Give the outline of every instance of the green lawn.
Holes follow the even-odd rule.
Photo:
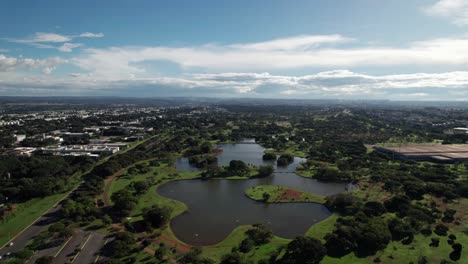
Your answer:
[[[148,173],[131,175],[124,172],[123,176],[120,177],[113,181],[110,187],[109,195],[126,187],[136,181],[144,181],[149,177],[153,178],[158,183],[150,187],[148,191],[144,194],[138,197],[137,205],[131,213],[132,221],[140,220],[141,213],[143,208],[152,206],[153,205],[166,206],[173,209],[173,217],[180,214],[187,209],[186,205],[181,202],[160,196],[157,194],[156,189],[161,185],[167,182],[175,180],[193,179],[199,176],[199,172],[176,172],[175,168],[171,167],[164,163],[162,163],[157,167],[151,167],[151,169]],[[138,163],[143,163],[148,161],[140,162]]]
[[[262,201],[270,203],[275,203],[298,202],[307,202],[323,204],[326,202],[325,197],[295,189],[293,188],[275,185],[260,185],[251,187],[245,191],[246,196],[254,200],[258,201]],[[268,200],[264,201],[264,193],[268,194]]]
[[[202,247],[203,252],[203,256],[208,257],[219,262],[223,255],[230,253],[232,248],[237,246],[247,237],[245,232],[253,226],[248,225],[240,226],[233,230],[229,236],[219,243],[215,245]],[[253,263],[257,263],[260,260],[269,258],[269,255],[277,251],[279,247],[287,245],[291,240],[274,236],[268,244],[262,245],[254,248],[249,252],[244,255],[245,259],[253,260]]]
[[[339,216],[336,214],[332,214],[331,216],[325,219],[320,222],[315,224],[309,228],[310,229],[306,232],[306,236],[313,237],[319,239],[323,241],[326,234],[331,233],[334,229],[335,223]]]
[[[50,196],[43,198],[38,198],[32,199],[26,202],[22,203],[16,205],[16,209],[11,214],[6,216],[0,223],[0,246],[2,246],[8,242],[12,237],[20,232],[38,218],[46,212],[55,204],[67,194],[65,193]]]

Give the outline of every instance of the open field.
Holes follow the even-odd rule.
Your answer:
[[[261,201],[269,203],[275,203],[298,202],[304,202],[317,203],[321,204],[325,203],[325,197],[318,195],[302,191],[287,187],[274,185],[261,185],[248,188],[245,192],[246,196],[252,199],[257,201]]]
[[[36,198],[20,204],[17,204],[15,209],[12,214],[5,217],[5,219],[0,222],[0,246],[2,246],[6,243],[17,234],[46,212],[55,204],[63,198],[68,193],[63,193],[50,196],[43,198]]]

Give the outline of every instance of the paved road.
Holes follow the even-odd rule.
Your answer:
[[[76,254],[77,252],[76,250],[80,248],[90,234],[90,232],[86,232],[80,229],[76,229],[74,234],[66,244],[65,244],[60,252],[57,252],[55,257],[54,262],[55,263],[59,264],[70,263],[73,258]]]
[[[55,223],[57,218],[59,215],[59,211],[64,200],[68,198],[73,192],[79,189],[82,186],[80,185],[74,189],[53,207],[49,209],[46,213],[39,218],[31,225],[25,229],[11,241],[14,244],[11,246],[7,245],[0,249],[0,256],[4,256],[8,253],[14,253],[19,251],[23,249],[29,242],[32,238],[48,228],[51,224]]]
[[[0,256],[4,256],[8,253],[12,253],[17,252],[24,248],[31,239],[42,231],[48,228],[51,224],[55,222],[55,218],[58,214],[59,208],[60,210],[60,205],[56,205],[58,206],[53,207],[45,214],[41,217],[29,227],[27,228],[20,234],[12,240],[13,244],[12,246],[6,246],[0,250]]]
[[[86,243],[78,254],[73,262],[73,264],[90,264],[95,263],[99,255],[101,250],[104,246],[108,238],[105,234],[97,233],[98,232],[93,232],[89,238]]]

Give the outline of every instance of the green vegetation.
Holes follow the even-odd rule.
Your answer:
[[[287,187],[274,185],[261,185],[257,186],[254,186],[246,190],[245,189],[245,194],[250,198],[257,201],[261,201],[271,203],[294,202],[307,202],[323,204],[326,202],[325,197],[318,195],[310,193]]]
[[[468,141],[468,136],[445,133],[455,122],[466,120],[466,111],[454,110],[400,108],[396,109],[347,107],[238,105],[222,106],[223,110],[210,111],[195,107],[170,108],[150,113],[143,112],[106,117],[110,120],[142,120],[142,126],[154,128],[154,136],[132,144],[130,148],[94,164],[85,160],[50,157],[35,155],[31,158],[10,158],[0,160],[0,203],[15,196],[16,204],[7,204],[3,222],[0,226],[0,242],[4,243],[10,234],[15,234],[48,209],[63,196],[63,192],[78,182],[77,177],[83,174],[83,187],[64,203],[61,213],[62,221],[32,241],[31,246],[40,246],[49,243],[48,237],[59,238],[69,235],[69,228],[88,228],[115,235],[116,239],[108,245],[110,263],[151,263],[162,258],[169,263],[319,263],[403,263],[440,263],[444,260],[466,263],[466,246],[468,242],[468,163],[442,164],[396,160],[387,154],[374,151],[368,144],[400,144],[404,142],[426,142],[463,143]],[[295,170],[299,175],[325,181],[353,182],[360,187],[337,195],[324,197],[283,186],[262,185],[243,190],[250,199],[267,202],[313,202],[323,204],[334,213],[330,217],[310,227],[305,235],[291,240],[276,237],[264,225],[238,226],[223,242],[197,249],[178,240],[167,222],[189,209],[181,202],[159,196],[156,191],[159,185],[172,181],[197,178],[212,179],[246,179],[271,176],[274,167],[255,167],[240,160],[233,160],[226,166],[218,166],[217,154],[223,152],[214,146],[220,142],[233,142],[252,137],[266,149],[262,159],[273,161],[280,166],[289,165],[297,156],[308,159]],[[53,121],[47,124],[59,129],[66,125],[78,130],[85,125],[97,125],[104,120],[72,119],[68,125]],[[180,172],[175,169],[175,159],[185,156],[200,172]],[[8,147],[13,144],[10,134],[2,131],[3,145]],[[112,127],[107,133],[121,139],[126,133]],[[35,125],[32,134],[43,133],[44,127]],[[16,256],[19,260],[28,257],[31,252],[21,252]],[[86,139],[67,139],[67,144],[85,142]],[[30,139],[30,144],[48,144]],[[79,175],[68,180],[71,174]]]
[[[17,204],[15,210],[10,214],[6,215],[1,221],[0,228],[0,246],[2,246],[10,240],[14,236],[20,232],[47,211],[55,204],[60,200],[67,194],[64,193],[62,194],[57,194],[45,197],[46,198],[35,198],[23,203]]]

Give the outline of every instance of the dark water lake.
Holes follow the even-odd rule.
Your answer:
[[[327,183],[299,176],[293,172],[298,165],[306,160],[301,158],[295,158],[293,163],[285,167],[277,167],[275,162],[263,162],[262,157],[264,148],[257,144],[224,144],[218,146],[224,150],[218,157],[218,162],[220,166],[228,165],[231,160],[241,160],[255,166],[269,164],[275,166],[275,173],[270,177],[258,179],[240,180],[187,180],[170,182],[159,187],[157,191],[162,196],[184,202],[188,207],[188,211],[178,216],[171,221],[171,228],[178,239],[192,245],[209,245],[219,242],[229,235],[234,228],[241,225],[263,223],[273,230],[274,235],[286,238],[293,238],[304,233],[314,224],[326,218],[331,214],[324,205],[309,203],[296,203],[266,204],[254,201],[245,196],[244,191],[252,186],[269,184],[286,186],[321,195],[331,195],[345,191],[347,184],[343,183]],[[179,171],[195,171],[199,169],[191,166],[186,158],[182,158],[176,161],[176,166]]]

